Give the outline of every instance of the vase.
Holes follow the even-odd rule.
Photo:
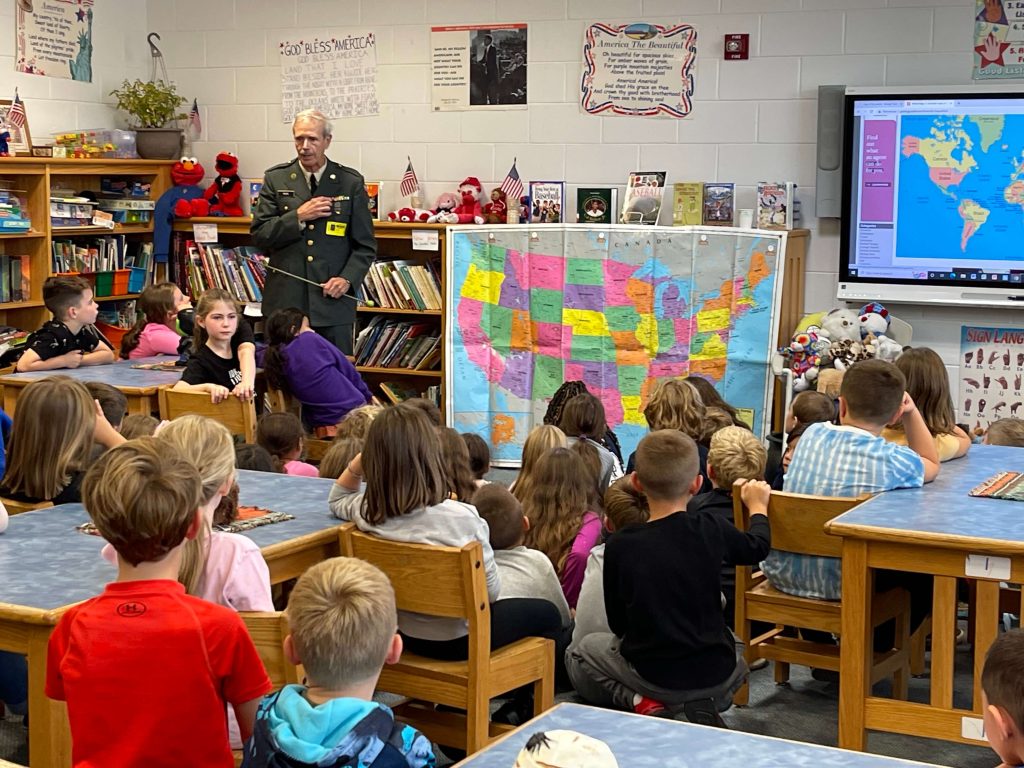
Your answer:
[[[177,159],[181,155],[183,143],[183,132],[177,128],[138,128],[136,132],[136,146],[139,157],[146,159]]]

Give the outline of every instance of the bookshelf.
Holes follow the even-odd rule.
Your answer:
[[[442,352],[446,338],[447,322],[445,309],[446,225],[442,224],[376,222],[374,226],[378,253],[377,262],[400,260],[415,266],[432,262],[437,280],[441,309],[418,309],[372,306],[360,306],[357,311],[356,333],[377,317],[398,322],[422,323],[429,329],[427,333],[439,335]],[[408,368],[373,365],[356,365],[371,390],[385,401],[389,399],[380,387],[382,383],[393,382],[425,392],[431,387],[437,387],[443,402],[443,353],[439,362],[428,370],[415,370]],[[176,221],[173,226],[175,233],[185,240],[191,235],[195,224],[216,224],[218,241],[227,247],[251,244],[250,229],[251,220],[246,217],[196,217],[191,219]],[[437,232],[437,250],[413,250],[413,232]],[[175,277],[183,287],[187,283],[187,277],[178,273]]]
[[[68,159],[9,157],[0,159],[0,187],[9,187],[24,199],[31,226],[30,231],[0,234],[0,257],[28,256],[29,295],[23,300],[0,303],[0,323],[32,331],[50,318],[42,302],[42,286],[45,279],[53,273],[51,258],[53,241],[116,235],[124,235],[132,241],[153,240],[153,224],[116,224],[114,229],[90,226],[76,227],[50,226],[50,190],[54,188],[99,191],[101,178],[116,177],[150,184],[150,199],[156,200],[171,186],[170,171],[173,161],[102,159]],[[136,298],[138,294],[121,294],[96,298],[99,302],[118,301]]]

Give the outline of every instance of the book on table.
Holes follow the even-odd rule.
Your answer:
[[[1024,473],[1012,471],[1003,471],[984,481],[969,492],[969,496],[1003,499],[1018,501],[1024,501]]]

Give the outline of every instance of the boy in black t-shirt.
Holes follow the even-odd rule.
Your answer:
[[[54,276],[47,278],[43,286],[43,297],[46,308],[53,314],[53,318],[28,337],[25,351],[17,362],[18,372],[58,369],[110,363],[115,360],[113,348],[94,326],[99,311],[89,282],[78,276]]]
[[[757,564],[770,551],[770,535],[766,512],[771,489],[763,481],[746,481],[738,489],[752,516],[750,532],[743,532],[711,512],[686,512],[687,502],[701,486],[695,441],[676,430],[658,430],[647,435],[638,445],[633,485],[646,496],[650,512],[648,522],[619,530],[606,544],[603,578],[608,625],[614,634],[598,633],[588,635],[570,652],[568,662],[575,667],[574,681],[581,696],[593,703],[662,717],[696,699],[711,699],[720,710],[727,707],[744,677],[745,666],[738,666],[733,638],[725,626],[721,603],[721,566],[724,559],[739,564]]]

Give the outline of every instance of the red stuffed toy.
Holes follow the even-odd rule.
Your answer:
[[[505,192],[499,188],[494,188],[491,193],[489,202],[483,206],[482,210],[487,224],[501,224],[506,223],[507,213],[507,196]]]
[[[478,224],[484,224],[479,196],[483,189],[477,177],[467,177],[459,186],[459,192],[461,196],[461,203],[453,211],[458,217],[457,221],[461,224],[473,223]]]
[[[394,222],[427,222],[431,215],[431,211],[409,207],[404,207],[395,211],[389,212],[387,216],[388,220]]]
[[[171,176],[175,186],[168,194],[174,193],[173,215],[178,218],[190,218],[194,216],[208,216],[210,211],[209,202],[202,197],[202,191],[197,186],[205,176],[205,171],[202,165],[194,158],[183,157],[171,167]]]
[[[210,215],[234,216],[239,217],[244,215],[240,202],[242,191],[242,182],[238,174],[238,158],[230,152],[221,152],[216,156],[215,167],[219,174],[212,184],[206,190],[204,197],[210,204]]]

